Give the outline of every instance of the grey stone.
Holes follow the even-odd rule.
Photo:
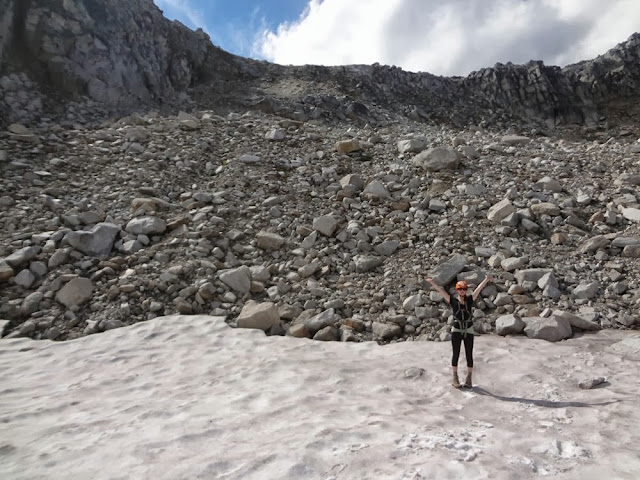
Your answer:
[[[556,342],[565,339],[570,338],[572,334],[571,326],[568,320],[561,317],[542,318],[538,317],[526,317],[522,319],[526,326],[524,331],[529,338],[546,340],[552,342]]]
[[[137,235],[148,235],[161,234],[165,232],[167,228],[166,222],[162,218],[152,216],[135,217],[127,223],[125,230],[130,233]]]
[[[294,322],[296,325],[301,323],[305,325],[307,330],[311,336],[315,335],[318,331],[328,326],[333,326],[336,322],[335,313],[334,309],[327,309],[320,313],[309,318],[297,318]]]
[[[468,262],[467,258],[460,254],[453,254],[450,258],[436,266],[431,273],[431,277],[435,283],[441,286],[445,286],[455,279],[458,273],[459,273],[467,266]]]
[[[8,256],[4,258],[4,262],[11,267],[15,268],[37,257],[42,248],[35,246],[21,248]]]
[[[243,295],[249,292],[251,287],[251,271],[249,267],[245,266],[243,266],[233,269],[219,270],[218,275],[221,281],[238,293]]]
[[[266,331],[273,326],[280,324],[280,317],[277,306],[273,303],[269,302],[259,303],[252,301],[248,301],[244,306],[240,314],[238,315],[236,323],[239,328],[248,328],[259,329]]]
[[[338,341],[340,338],[340,330],[334,326],[327,326],[317,332],[313,337],[314,340],[325,341]]]
[[[331,215],[327,215],[318,217],[313,220],[313,228],[317,231],[323,235],[328,237],[332,237],[337,229],[338,225],[340,224],[340,220],[335,218]]]
[[[598,282],[581,283],[573,290],[572,294],[574,298],[581,299],[592,299],[596,297],[598,293],[600,287]]]
[[[516,209],[509,199],[506,198],[493,205],[489,210],[487,217],[490,221],[496,223],[500,223],[503,219],[512,214],[515,213]]]
[[[0,259],[0,282],[6,281],[10,278],[14,276],[14,271],[12,267],[7,264],[4,260]]]
[[[552,314],[553,317],[560,318],[565,320],[569,322],[571,326],[584,330],[593,331],[602,329],[600,325],[594,322],[568,312],[560,310],[554,310]]]
[[[92,298],[94,286],[92,282],[88,278],[78,277],[65,284],[56,294],[56,300],[69,308],[80,305]]]
[[[384,263],[384,257],[377,256],[363,255],[357,255],[354,259],[355,268],[357,273],[365,273],[371,271]]]
[[[497,318],[495,323],[496,333],[500,335],[504,336],[512,334],[518,334],[522,333],[526,326],[525,322],[516,314],[512,314],[510,315],[504,315]]]
[[[427,171],[434,172],[444,170],[453,170],[457,169],[461,159],[460,154],[455,150],[449,147],[436,147],[422,152],[416,155],[413,159],[414,165],[421,167]]]
[[[285,243],[285,239],[281,236],[275,233],[263,231],[260,231],[256,236],[256,245],[260,248],[267,250],[278,250]]]
[[[411,139],[399,140],[397,143],[398,153],[417,153],[421,152],[427,148],[427,143],[426,139],[422,138]]]
[[[75,249],[87,255],[105,258],[109,255],[113,246],[115,240],[120,231],[120,227],[111,223],[101,223],[96,225],[89,231],[73,231],[68,233],[63,239]]]
[[[372,322],[372,331],[375,336],[380,339],[385,340],[389,340],[402,334],[402,328],[398,325],[394,324],[390,324],[378,322]]]

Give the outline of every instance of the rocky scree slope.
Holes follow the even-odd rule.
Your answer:
[[[447,123],[459,127],[474,124],[507,128],[512,121],[534,123],[545,128],[564,123],[597,123],[606,106],[618,100],[618,109],[625,109],[637,95],[640,78],[640,35],[636,34],[604,55],[563,69],[532,62],[525,65],[498,65],[475,72],[466,77],[444,78],[425,73],[406,72],[396,67],[356,65],[341,67],[286,67],[233,56],[212,45],[205,33],[200,30],[193,32],[178,22],[166,20],[151,0],[70,0],[63,2],[46,2],[42,0],[5,0],[6,6],[0,14],[0,91],[5,101],[0,108],[2,125],[18,122],[31,126],[44,126],[50,120],[84,124],[112,115],[120,116],[135,112],[156,111],[175,114],[179,110],[214,109],[221,114],[253,107],[293,120],[318,119],[351,119],[373,124],[400,117],[428,123]]]
[[[489,273],[494,279],[477,303],[476,326],[479,332],[519,333],[550,340],[564,339],[578,329],[637,328],[640,317],[639,144],[639,127],[606,131],[597,140],[578,140],[583,128],[566,136],[541,136],[525,131],[490,131],[474,125],[463,129],[406,121],[374,127],[356,122],[296,121],[256,110],[222,116],[210,111],[167,117],[135,114],[97,126],[69,128],[56,124],[37,130],[13,123],[0,137],[0,170],[3,186],[0,202],[0,318],[5,319],[4,335],[64,340],[174,313],[224,315],[230,324],[321,340],[376,341],[446,340],[450,309],[422,280],[428,274],[447,287],[460,278],[476,286]]]

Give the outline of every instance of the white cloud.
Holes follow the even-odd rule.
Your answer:
[[[191,29],[201,28],[211,36],[211,31],[206,25],[205,16],[203,11],[195,7],[187,0],[154,0],[154,2],[158,8],[162,10],[164,17],[171,19],[177,19]]]
[[[640,29],[640,1],[636,0],[535,0],[366,0],[311,0],[306,9],[297,21],[280,25],[276,31],[264,30],[253,49],[260,56],[278,64],[308,64],[333,65],[378,63],[399,66],[408,71],[425,71],[442,75],[466,75],[471,71],[491,66],[498,62],[524,63],[529,60],[542,60],[549,65],[564,65],[591,58],[603,53]]]

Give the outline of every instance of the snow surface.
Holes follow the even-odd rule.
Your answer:
[[[170,316],[67,342],[0,340],[0,479],[261,479],[521,479],[545,477],[563,479],[640,479],[640,380],[637,351],[620,347],[622,341],[638,344],[638,332],[604,331],[554,343],[522,337],[477,336],[475,349],[474,390],[458,390],[450,387],[450,343],[406,342],[392,344],[323,342],[289,337],[267,337],[259,330],[233,329],[217,316]],[[578,382],[602,376],[608,381],[591,390],[579,390]],[[461,374],[466,370],[462,352]]]

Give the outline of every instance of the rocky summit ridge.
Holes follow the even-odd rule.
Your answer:
[[[0,15],[0,55],[4,126],[0,138],[0,313],[5,335],[65,340],[175,313],[223,315],[230,324],[277,334],[328,340],[380,342],[447,339],[450,309],[422,279],[428,274],[443,286],[461,278],[474,285],[490,274],[494,279],[477,303],[475,328],[483,333],[518,334],[555,341],[579,331],[606,328],[637,328],[640,322],[640,205],[639,200],[640,128],[633,109],[638,91],[638,34],[599,58],[560,69],[533,62],[523,66],[501,65],[460,78],[445,78],[383,66],[287,67],[235,57],[211,45],[206,35],[165,19],[150,1],[97,0],[48,2],[12,0]]]
[[[227,113],[256,107],[289,119],[319,118],[344,120],[348,118],[368,123],[383,123],[393,117],[407,118],[426,123],[447,123],[457,126],[480,124],[507,128],[513,122],[528,122],[546,127],[569,123],[597,124],[609,105],[617,102],[623,110],[637,95],[640,85],[640,35],[634,34],[628,40],[595,59],[562,68],[532,61],[524,65],[500,64],[474,72],[466,77],[441,77],[426,73],[412,73],[393,66],[373,65],[354,65],[341,67],[285,66],[234,56],[214,46],[202,30],[192,31],[177,21],[168,21],[150,0],[66,0],[62,2],[47,2],[40,0],[5,0],[0,19],[0,91],[4,101],[0,107],[0,121],[4,126],[15,121],[33,127],[48,120],[89,123],[101,118],[153,111],[175,114],[180,110],[209,109]]]

